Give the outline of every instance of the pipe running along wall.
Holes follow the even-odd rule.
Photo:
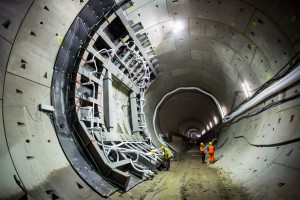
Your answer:
[[[296,67],[296,68],[280,79],[275,83],[265,89],[260,93],[254,97],[252,98],[239,108],[229,115],[228,115],[223,118],[223,122],[225,123],[229,122],[240,115],[244,114],[247,111],[257,105],[271,96],[277,93],[290,86],[296,82],[300,80],[300,66]]]

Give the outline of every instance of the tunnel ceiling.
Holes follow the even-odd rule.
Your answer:
[[[298,47],[299,31],[298,12],[296,8],[297,1],[280,2],[276,1],[262,1],[248,0],[244,1],[228,0],[224,1],[210,0],[206,1],[200,0],[175,0],[157,1],[143,0],[139,1],[132,1],[133,5],[125,11],[127,20],[133,24],[141,23],[144,27],[137,34],[142,35],[147,35],[156,54],[160,65],[156,69],[158,73],[158,77],[148,91],[148,96],[152,96],[148,111],[151,112],[164,94],[180,86],[196,86],[212,94],[217,98],[224,110],[225,114],[229,112],[234,96],[234,91],[241,91],[235,103],[236,106],[246,98],[243,89],[244,83],[250,96],[253,90],[267,81],[283,67],[295,53]],[[208,123],[210,119],[205,119],[206,115],[203,115],[201,121]],[[174,116],[180,115],[173,112]],[[198,113],[193,113],[194,117]]]

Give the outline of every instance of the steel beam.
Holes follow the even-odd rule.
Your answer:
[[[112,131],[113,127],[113,113],[112,115],[113,106],[112,99],[113,101],[112,94],[112,77],[111,72],[107,71],[106,72],[103,82],[103,88],[104,106],[104,119],[105,125],[107,129],[109,132]]]
[[[135,32],[132,29],[124,14],[123,13],[122,9],[120,9],[116,11],[116,15],[119,17],[126,28],[130,36],[134,41],[136,45],[139,49],[149,65],[151,70],[156,77],[158,76],[158,75],[150,60],[150,59],[146,53],[143,46],[142,46],[140,42],[136,36]]]

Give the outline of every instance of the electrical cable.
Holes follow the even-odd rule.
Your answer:
[[[254,144],[250,142],[249,141],[245,136],[235,136],[233,133],[233,137],[237,139],[241,138],[245,139],[245,140],[249,145],[257,147],[274,147],[281,146],[297,142],[300,142],[300,138],[297,138],[289,140],[276,143],[266,144]]]
[[[220,149],[228,140],[228,136],[223,143],[218,147],[216,147],[216,149]]]
[[[89,73],[89,82],[83,83],[80,85],[92,85],[93,89],[93,106],[81,107],[79,108],[84,109],[88,109],[88,115],[91,120],[91,126],[89,129],[91,130],[91,134],[93,138],[92,140],[97,142],[97,144],[101,146],[108,161],[111,162],[109,155],[112,150],[116,152],[117,162],[119,159],[119,151],[125,153],[136,152],[137,158],[135,161],[130,160],[131,164],[132,164],[133,168],[138,169],[134,166],[133,162],[137,162],[139,153],[142,155],[148,155],[146,153],[136,150],[120,147],[127,143],[145,143],[143,142],[122,142],[118,144],[114,145],[105,145],[103,139],[103,134],[99,126],[99,117],[94,117],[95,113],[94,109],[95,97],[95,85],[91,78],[92,74],[98,73],[98,68],[97,63],[95,57],[99,54],[106,53],[108,56],[107,60],[111,59],[115,56],[119,61],[125,68],[128,72],[129,77],[134,85],[140,88],[140,96],[139,100],[140,106],[140,127],[147,136],[150,141],[150,145],[152,144],[151,139],[150,133],[146,131],[147,126],[146,124],[145,115],[143,111],[143,107],[144,107],[146,103],[146,99],[144,97],[145,87],[145,83],[150,80],[149,71],[149,67],[146,66],[146,62],[135,50],[131,50],[128,43],[126,43],[123,45],[130,50],[133,51],[136,62],[141,62],[143,67],[144,71],[140,79],[137,80],[137,85],[135,84],[130,70],[117,54],[114,49],[102,49],[96,52],[93,56],[91,60],[87,61],[87,63],[94,63],[95,69]],[[95,118],[97,121],[97,126],[96,128],[100,131],[101,143],[96,140],[94,130],[94,122]],[[148,174],[154,173],[149,170],[138,170]],[[138,82],[139,80],[143,80],[139,83]],[[156,156],[156,154],[153,155]]]

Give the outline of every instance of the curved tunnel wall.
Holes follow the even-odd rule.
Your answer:
[[[4,22],[9,21],[7,28],[1,25],[1,51],[3,51],[1,63],[2,76],[1,80],[4,84],[4,91],[1,97],[3,104],[4,127],[1,128],[1,179],[6,180],[1,182],[1,199],[17,199],[23,196],[27,192],[35,199],[45,199],[50,197],[68,199],[83,199],[98,196],[76,173],[65,156],[58,141],[54,128],[48,116],[38,110],[38,104],[43,103],[50,105],[51,79],[53,71],[53,66],[62,40],[74,19],[87,2],[79,1],[1,1],[1,18]],[[15,182],[20,181],[21,187]]]
[[[1,1],[0,8],[4,10],[1,14],[0,41],[1,60],[0,58],[2,93],[0,91],[2,108],[0,136],[1,162],[1,176],[7,181],[1,181],[1,187],[5,192],[0,194],[2,199],[17,199],[26,194],[16,183],[20,181],[21,186],[35,198],[46,198],[54,194],[63,199],[90,199],[99,197],[75,172],[63,153],[50,120],[46,115],[38,111],[37,106],[42,102],[50,104],[51,75],[53,71],[53,67],[60,45],[61,39],[66,33],[76,16],[87,2],[81,1],[37,1]],[[198,10],[195,16],[200,19],[198,26],[210,26],[212,30],[217,25],[219,31],[195,32],[196,36],[204,36],[203,41],[212,38],[207,44],[217,39],[218,47],[194,47],[199,49],[193,52],[195,60],[199,60],[208,66],[218,65],[228,58],[227,54],[221,54],[220,49],[228,46],[228,56],[240,51],[243,56],[235,56],[233,64],[243,61],[245,66],[235,70],[228,65],[222,65],[223,71],[203,67],[204,81],[200,83],[197,75],[193,76],[183,70],[184,76],[193,79],[188,81],[179,76],[173,77],[165,87],[160,88],[160,81],[166,81],[166,69],[157,68],[161,78],[154,82],[147,94],[151,100],[147,106],[147,118],[150,126],[152,113],[157,103],[165,93],[179,86],[199,86],[211,91],[229,107],[233,99],[232,91],[241,89],[238,70],[245,77],[250,77],[249,70],[246,65],[252,57],[251,67],[253,71],[258,69],[253,87],[260,85],[277,72],[299,48],[299,18],[297,10],[300,6],[294,1],[287,2],[281,1],[228,1],[227,3],[220,1],[195,1],[192,5]],[[251,146],[244,139],[232,137],[243,135],[252,143],[274,143],[299,137],[299,100],[295,100],[271,109],[261,114],[234,124],[220,134],[219,145],[228,137],[228,141],[216,153],[224,156],[215,164],[232,173],[232,178],[246,187],[257,199],[262,198],[275,199],[279,197],[297,198],[300,194],[297,190],[299,177],[299,142],[279,147],[260,148]],[[170,60],[184,53],[178,52],[171,56],[166,53],[176,48],[166,41],[175,39],[164,31],[169,27],[172,32],[172,26],[167,24],[173,19],[186,17],[184,13],[195,13],[195,10],[185,10],[186,3],[173,4],[168,0],[167,5],[162,1],[137,1],[127,12],[127,19],[136,22],[142,22],[152,44],[156,44],[157,55],[161,55],[161,61],[167,65]],[[272,98],[275,101],[299,91],[299,83],[285,92]],[[209,84],[213,82],[212,75],[226,73],[218,85],[225,83],[227,87],[218,89],[217,85]],[[146,18],[147,12],[142,14],[141,19],[135,16],[145,9],[155,14],[156,18]],[[255,45],[248,48],[248,41],[239,38],[239,33],[247,35]],[[222,55],[217,63],[211,63],[208,58],[212,55]],[[186,46],[178,47],[183,52],[191,47],[190,41]],[[167,6],[173,13],[166,18]],[[197,61],[186,61],[191,68]],[[181,75],[179,63],[175,74]],[[266,64],[260,69],[261,59]],[[165,28],[155,29],[163,24]],[[224,10],[235,14],[233,17]],[[181,42],[180,37],[174,41]],[[193,5],[197,2],[202,5]],[[242,102],[242,97],[237,103]],[[17,8],[11,11],[11,7]],[[207,48],[211,50],[203,52]]]
[[[291,142],[290,144],[280,145],[279,143],[296,139],[299,141],[299,99],[297,99],[270,109],[262,113],[252,117],[244,119],[232,125],[228,128],[224,128],[219,139],[219,145],[224,144],[217,152],[217,157],[223,157],[215,164],[218,166],[231,173],[232,180],[247,188],[254,199],[298,199],[300,195],[298,190],[300,174],[299,173],[299,162],[300,146],[299,142]],[[248,112],[253,112],[255,109],[262,108],[276,99],[281,99],[285,96],[291,96],[299,92],[299,85],[291,88],[282,94],[276,96]],[[255,145],[271,145],[268,147],[260,147]]]
[[[194,1],[190,3],[179,1],[175,3],[167,0],[167,6],[156,1],[144,7],[156,7],[165,11],[165,18],[160,18],[155,22],[150,22],[144,19],[145,32],[149,34],[151,41],[155,46],[161,67],[157,69],[160,76],[151,86],[148,91],[147,97],[153,99],[146,107],[150,123],[154,108],[166,92],[171,91],[178,87],[191,85],[205,88],[211,92],[229,112],[231,106],[235,107],[245,99],[241,82],[247,79],[249,92],[267,81],[282,68],[295,53],[299,51],[299,23],[296,8],[299,8],[299,3],[292,1],[284,2],[276,1]],[[228,128],[221,129],[218,145],[224,144],[217,151],[217,157],[221,159],[216,162],[217,166],[230,173],[235,182],[247,188],[254,199],[297,199],[300,195],[296,188],[299,187],[299,147],[299,142],[281,146],[267,147],[258,147],[252,146],[243,138],[233,138],[243,135],[251,144],[271,144],[290,140],[299,137],[298,117],[299,113],[299,100],[294,100],[270,109],[256,116],[244,119],[232,125]],[[299,82],[284,91],[268,99],[248,112],[251,113],[271,103],[299,93]],[[179,34],[172,33],[172,21],[182,21],[185,29]],[[133,18],[135,13],[142,13],[142,7],[127,15]],[[181,148],[177,139],[173,143]],[[234,91],[238,91],[236,100],[234,96]],[[211,119],[201,119],[207,123]],[[180,113],[173,112],[173,117]],[[163,82],[165,87],[159,87]],[[205,138],[212,139],[207,134]],[[196,112],[192,116],[199,116]]]

